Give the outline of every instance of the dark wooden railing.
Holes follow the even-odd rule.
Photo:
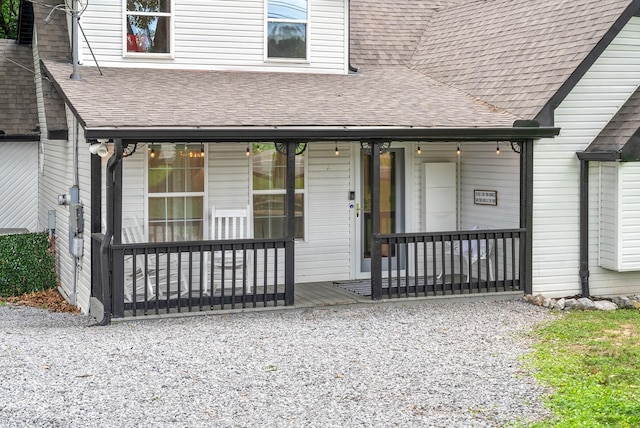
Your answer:
[[[93,296],[99,299],[113,318],[129,316],[152,315],[221,309],[232,309],[263,306],[293,305],[293,284],[285,286],[286,269],[294,269],[285,263],[285,247],[294,243],[281,239],[237,240],[180,242],[166,243],[142,243],[112,244],[109,262],[110,284],[105,285],[94,279]],[[99,249],[102,234],[94,234],[94,247]]]
[[[373,245],[378,245],[383,261],[378,272],[372,271],[372,299],[429,296],[523,290],[525,229],[505,229],[503,230],[481,230],[439,233],[408,233],[377,235],[373,240]]]

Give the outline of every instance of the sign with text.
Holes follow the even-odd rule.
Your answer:
[[[474,204],[479,205],[490,205],[497,206],[497,190],[474,190]]]

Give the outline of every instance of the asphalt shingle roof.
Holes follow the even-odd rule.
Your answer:
[[[383,0],[351,0],[351,18],[350,37],[351,41],[350,54],[352,64],[357,67],[372,65],[408,65],[417,45],[421,38],[425,28],[437,11],[456,5],[468,0],[397,0],[393,1]]]
[[[586,152],[620,152],[640,128],[640,87],[629,99],[586,150]]]
[[[46,61],[45,66],[87,128],[111,127],[202,126],[220,127],[229,126],[382,126],[447,127],[511,127],[516,117],[486,104],[403,66],[387,67],[370,67],[355,75],[329,75],[290,73],[225,72],[119,68],[105,68],[101,77],[95,68],[82,67],[82,81],[70,81],[71,65]]]
[[[595,46],[627,7],[631,4],[631,0],[536,0],[500,0],[482,1],[476,0],[438,12],[429,23],[412,60],[413,68],[441,82],[446,83],[525,119],[533,119]]]
[[[33,66],[32,46],[15,44],[15,40],[0,39],[0,95],[0,129],[7,135],[22,136],[39,134],[39,127]]]

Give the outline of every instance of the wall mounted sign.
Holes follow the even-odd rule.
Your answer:
[[[497,190],[474,190],[474,204],[479,205],[490,205],[497,206]]]

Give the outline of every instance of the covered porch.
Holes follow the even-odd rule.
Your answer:
[[[111,319],[217,311],[240,311],[322,304],[332,305],[343,300],[359,302],[386,299],[405,299],[527,292],[531,288],[530,251],[531,170],[533,155],[533,138],[552,136],[555,131],[531,126],[516,126],[504,129],[424,130],[393,130],[398,135],[386,135],[385,139],[363,138],[357,134],[373,130],[332,131],[324,135],[286,135],[275,130],[260,137],[257,141],[279,141],[286,149],[285,237],[275,239],[237,239],[166,242],[123,242],[122,164],[124,155],[135,143],[145,141],[176,141],[178,135],[140,136],[134,140],[109,130],[115,151],[103,169],[99,156],[92,156],[92,246],[92,288],[91,311],[101,323],[109,323]],[[450,230],[434,232],[380,233],[380,156],[382,146],[390,141],[446,142],[454,147],[459,142],[505,141],[518,145],[520,152],[520,227],[514,229]],[[371,278],[356,280],[340,280],[311,284],[296,284],[295,193],[295,151],[301,140],[310,144],[337,141],[359,144],[364,141],[371,150]],[[249,136],[241,133],[214,137],[201,135],[188,137],[205,144],[222,141],[245,144]],[[213,262],[227,257],[234,265],[240,260],[241,270],[226,270]],[[105,131],[88,131],[87,138],[106,138]],[[103,177],[106,206],[102,207]],[[382,136],[389,131],[377,129]]]

